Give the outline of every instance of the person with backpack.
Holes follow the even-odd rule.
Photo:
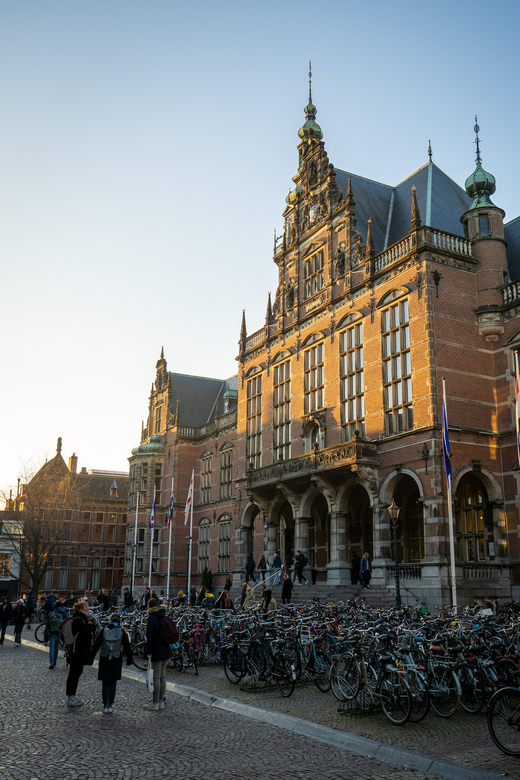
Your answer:
[[[27,608],[24,603],[23,599],[19,599],[13,611],[12,617],[14,624],[14,647],[20,647],[22,643],[22,634],[23,628],[28,618]]]
[[[166,668],[172,653],[170,645],[178,641],[179,633],[174,623],[165,613],[165,605],[159,603],[158,599],[150,598],[148,605],[148,617],[146,638],[147,644],[147,657],[151,662],[153,670],[153,681],[154,685],[152,702],[143,705],[145,709],[155,711],[164,709],[164,702],[166,687]]]
[[[90,660],[92,664],[98,651],[100,652],[98,671],[98,680],[102,681],[103,714],[112,714],[117,683],[122,677],[123,652],[126,659],[126,666],[133,664],[131,648],[127,633],[122,629],[120,615],[116,613],[110,617],[109,622],[98,635],[93,646]]]
[[[50,664],[49,669],[52,670],[56,667],[61,636],[61,628],[63,621],[70,616],[64,606],[64,601],[62,598],[55,606],[54,610],[48,614],[47,625],[49,632],[49,656]]]
[[[305,584],[309,583],[308,582],[307,578],[304,576],[303,571],[308,562],[307,557],[298,549],[295,559],[295,564],[294,568],[295,570],[295,580],[297,576],[300,586],[302,583],[302,579],[305,580]]]
[[[67,706],[73,708],[82,706],[83,702],[76,696],[78,683],[83,671],[84,665],[88,665],[91,653],[93,624],[88,619],[89,605],[85,602],[77,602],[74,606],[73,618],[64,621],[62,628],[63,636],[67,645],[68,653],[69,672],[66,684]],[[72,637],[72,642],[68,641]]]

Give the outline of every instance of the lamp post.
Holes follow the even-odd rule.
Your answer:
[[[397,528],[400,511],[400,507],[395,502],[394,498],[390,507],[388,507],[388,511],[391,521],[394,545],[395,571],[395,604],[396,608],[401,607],[400,580],[400,576],[397,549]]]
[[[93,548],[92,547],[89,551],[90,555],[92,559],[91,568],[91,577],[89,585],[89,589],[92,590],[93,571],[94,569],[94,556],[96,552],[97,551]]]
[[[186,593],[187,603],[190,603],[191,572],[191,545],[192,539],[191,535],[186,535],[187,549],[187,562],[186,585],[185,591]]]

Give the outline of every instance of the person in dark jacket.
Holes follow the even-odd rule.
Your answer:
[[[292,581],[288,575],[284,573],[283,577],[281,594],[282,598],[282,604],[286,604],[290,603],[291,599],[291,593],[294,585]]]
[[[98,604],[102,606],[102,611],[109,611],[110,608],[109,597],[108,593],[106,589],[101,589],[98,593],[97,598]]]
[[[134,599],[128,588],[124,589],[123,603],[125,610],[128,611],[132,610],[134,607]]]
[[[159,600],[151,598],[148,603],[148,612],[147,633],[146,637],[147,645],[147,655],[152,663],[154,682],[153,701],[144,705],[144,709],[155,711],[164,709],[164,702],[166,687],[166,668],[171,655],[171,649],[169,644],[162,639],[161,634],[161,621],[165,616],[165,605],[159,603]]]
[[[176,607],[182,606],[186,606],[186,604],[187,600],[183,590],[179,590],[178,593],[177,598],[174,605]]]
[[[205,586],[201,586],[197,595],[196,604],[196,606],[201,606],[204,599],[206,595],[207,590]]]
[[[32,628],[31,627],[31,622],[33,614],[36,608],[36,600],[34,595],[32,591],[30,591],[27,596],[25,605],[27,609],[29,622],[28,625],[28,629]]]
[[[231,599],[227,590],[223,590],[215,602],[214,609],[217,610],[230,610],[234,612],[234,605]]]
[[[88,617],[89,607],[86,602],[77,602],[74,606],[74,611],[72,625],[72,633],[74,637],[74,643],[68,646],[68,652],[69,672],[66,684],[67,706],[72,707],[79,707],[83,703],[76,695],[78,683],[83,671],[84,665],[89,663],[91,653],[93,626]]]
[[[133,663],[131,648],[128,636],[125,630],[121,628],[121,617],[116,613],[111,616],[110,620],[102,631],[98,635],[93,645],[90,662],[92,663],[97,652],[101,649],[98,670],[98,680],[102,681],[103,714],[111,714],[113,711],[113,706],[115,698],[117,682],[121,679],[122,675],[123,652],[125,656],[127,666]],[[103,645],[105,634],[109,636],[108,632],[120,630],[121,647],[117,656],[111,658],[107,655],[103,655]]]
[[[8,601],[7,597],[4,597],[0,606],[0,625],[1,627],[0,644],[3,644],[6,630],[9,622],[12,616],[13,610],[11,603]]]
[[[12,617],[14,624],[14,630],[15,638],[14,647],[20,647],[22,643],[22,639],[21,638],[24,625],[28,615],[27,609],[22,599],[19,599],[13,611]]]
[[[246,561],[245,566],[246,577],[245,578],[248,583],[250,578],[256,584],[256,579],[254,574],[256,567],[252,552],[247,557]]]
[[[267,563],[264,554],[261,554],[258,565],[258,569],[261,574],[262,578],[262,582],[265,582],[267,566]]]

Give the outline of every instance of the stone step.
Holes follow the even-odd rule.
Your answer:
[[[394,597],[385,587],[376,585],[370,586],[367,590],[358,585],[331,586],[326,583],[317,583],[313,586],[311,582],[301,585],[295,584],[292,590],[291,599],[292,603],[299,603],[309,601],[313,598],[318,598],[321,602],[330,599],[344,601],[360,597],[368,604],[372,606],[390,607],[394,606]],[[272,585],[271,589],[274,599],[281,605],[281,585]],[[231,596],[234,600],[240,596],[241,588],[232,588]],[[255,592],[256,599],[260,599],[260,585],[256,585]]]

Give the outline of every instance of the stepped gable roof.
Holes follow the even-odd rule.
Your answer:
[[[177,400],[179,400],[179,424],[191,427],[197,427],[205,424],[214,418],[217,408],[219,415],[224,414],[224,392],[228,389],[238,389],[238,377],[233,377],[229,380],[224,380],[180,374],[170,372],[171,386],[171,399],[173,412],[176,408]],[[234,382],[233,387],[229,385]]]
[[[520,216],[504,225],[504,233],[507,244],[507,256],[508,272],[511,282],[515,282],[520,280]]]
[[[368,217],[372,220],[371,230],[376,254],[405,237],[410,231],[410,222],[412,202],[412,187],[416,186],[416,195],[422,224],[462,236],[464,231],[459,217],[470,208],[472,200],[462,188],[433,163],[429,162],[421,168],[394,187],[358,176],[355,174],[335,169],[337,185],[346,194],[349,177],[351,179],[352,193],[354,199],[358,233],[366,240]]]
[[[81,494],[82,500],[109,501],[119,502],[123,501],[126,504],[128,497],[128,490],[129,476],[120,472],[101,472],[89,471],[83,469],[75,476],[77,489]],[[115,480],[117,484],[118,492],[118,497],[111,497],[110,493],[112,485]]]

